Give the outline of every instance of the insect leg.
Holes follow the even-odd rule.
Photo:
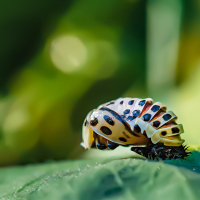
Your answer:
[[[113,150],[114,149],[118,147],[119,145],[119,144],[109,141],[107,141],[107,142],[109,149]]]
[[[108,148],[107,147],[106,142],[107,144],[107,140],[104,138],[100,136],[94,132],[94,138],[96,145],[97,148],[101,150]]]
[[[147,158],[150,158],[149,149],[148,147],[131,147],[131,151],[133,151],[138,154]]]

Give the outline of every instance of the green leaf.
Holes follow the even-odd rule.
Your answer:
[[[17,199],[25,199],[36,200],[34,199],[53,200],[57,199],[66,200],[82,200],[103,199],[107,200],[126,199],[152,199],[156,200],[181,199],[199,199],[200,192],[199,188],[200,180],[200,153],[197,151],[193,151],[193,154],[188,158],[184,160],[156,161],[150,161],[137,158],[133,158],[119,159],[115,160],[106,158],[85,160],[57,162],[23,166],[1,168],[0,173],[0,199],[8,200]]]

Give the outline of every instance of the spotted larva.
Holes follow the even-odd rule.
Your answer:
[[[86,149],[94,148],[103,149],[115,149],[118,145],[128,146],[132,145],[131,150],[150,159],[170,159],[183,158],[188,156],[191,152],[186,152],[187,148],[182,145],[184,141],[179,135],[184,132],[182,124],[176,124],[177,116],[171,111],[167,111],[166,106],[159,102],[154,103],[151,98],[144,99],[134,98],[118,98],[118,99],[101,105],[97,108],[88,113],[84,121],[82,135],[84,141],[80,144]],[[137,146],[139,145],[145,145],[145,147]]]

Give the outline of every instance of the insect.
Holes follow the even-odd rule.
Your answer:
[[[101,105],[96,109],[89,112],[84,121],[82,133],[83,142],[81,144],[85,149],[96,148],[101,150],[106,149],[112,150],[116,148],[120,145],[125,146],[132,146],[131,150],[150,159],[154,160],[163,159],[161,160],[170,159],[185,158],[192,152],[187,152],[187,147],[182,145],[185,141],[179,136],[184,132],[182,124],[176,124],[177,116],[171,111],[167,111],[166,106],[159,102],[154,103],[151,98],[142,99],[136,98],[126,98],[119,98]]]

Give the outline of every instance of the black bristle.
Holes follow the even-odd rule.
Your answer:
[[[188,151],[187,152],[188,146],[184,145],[186,146],[180,145],[182,146],[165,146],[164,144],[158,143],[156,144],[151,144],[146,147],[132,147],[131,150],[151,160],[160,160],[158,159],[164,160],[179,159],[183,159],[187,157],[192,153]]]

